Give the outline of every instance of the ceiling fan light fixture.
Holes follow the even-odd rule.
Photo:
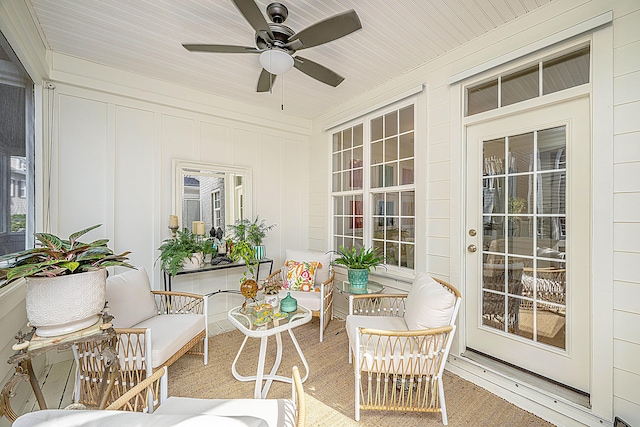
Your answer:
[[[276,48],[271,48],[261,53],[259,59],[260,63],[265,70],[272,74],[277,75],[283,74],[292,69],[294,65],[294,61],[291,55],[282,49]]]

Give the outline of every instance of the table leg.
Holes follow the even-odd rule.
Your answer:
[[[4,416],[11,422],[15,421],[18,417],[18,415],[11,406],[10,400],[13,394],[13,388],[22,380],[28,378],[28,375],[23,372],[22,367],[16,365],[16,371],[3,388],[0,394],[0,417]]]
[[[40,409],[42,410],[47,409],[47,405],[39,385],[34,371],[32,366],[31,359],[24,361],[20,363],[26,370],[29,377],[29,379]]]
[[[305,368],[305,373],[304,377],[301,378],[301,382],[305,382],[308,377],[309,373],[309,367],[305,357],[293,333],[293,329],[289,329],[288,331],[294,345],[298,353]]]
[[[238,380],[243,381],[250,381],[253,379],[250,377],[243,376],[238,373],[236,369],[236,364],[249,337],[247,336],[246,335],[237,354],[232,364],[232,373],[234,377]]]
[[[276,375],[280,365],[282,357],[282,340],[281,335],[282,334],[278,333],[274,336],[276,337],[277,349],[276,357],[275,361],[270,373],[267,377],[268,378],[262,390],[262,398],[265,399],[267,395],[271,385],[274,379],[278,377]],[[267,337],[261,338],[266,341]]]
[[[262,337],[261,340],[257,371],[256,373],[256,377],[254,393],[254,398],[258,399],[266,397],[266,392],[269,389],[265,386],[268,389],[264,392],[262,389],[262,384],[264,373],[264,367],[268,337]],[[266,383],[270,385],[270,380]]]

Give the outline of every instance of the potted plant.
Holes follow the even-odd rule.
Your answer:
[[[39,246],[0,257],[0,265],[5,264],[4,268],[0,270],[0,280],[5,280],[9,283],[22,278],[26,280],[26,302],[27,316],[30,323],[37,328],[36,334],[43,337],[55,336],[74,332],[92,325],[98,321],[105,304],[106,267],[115,266],[134,267],[127,263],[129,252],[117,254],[107,247],[108,239],[102,239],[89,243],[84,243],[77,239],[101,225],[99,224],[71,234],[66,241],[50,233],[34,233]]]
[[[258,215],[252,223],[248,224],[246,231],[246,238],[253,246],[256,260],[262,260],[266,255],[266,251],[263,242],[267,232],[271,230],[275,227],[275,224],[270,225],[266,225],[265,220],[260,220]]]
[[[200,240],[187,227],[181,231],[177,230],[175,238],[171,238],[164,240],[158,249],[161,252],[156,261],[160,260],[162,269],[174,277],[181,268],[187,270],[200,268],[204,259],[204,254],[207,250],[205,240]]]
[[[241,241],[247,241],[253,247],[255,260],[261,260],[266,256],[266,252],[263,243],[266,233],[274,228],[275,224],[271,225],[267,225],[264,219],[260,220],[258,215],[252,222],[247,219],[237,220],[234,225],[228,225],[230,237],[234,244]]]
[[[366,287],[369,272],[373,269],[382,264],[383,258],[377,255],[374,249],[368,249],[361,247],[359,251],[354,247],[348,249],[340,245],[338,253],[339,257],[332,263],[344,266],[348,268],[348,278],[349,284],[353,287]]]
[[[253,278],[256,264],[257,266],[257,261],[255,260],[253,247],[249,242],[245,240],[234,242],[232,246],[228,256],[232,261],[236,262],[243,261],[248,269],[243,272],[243,276],[240,282],[241,284],[248,279],[247,270],[251,273],[251,277]]]

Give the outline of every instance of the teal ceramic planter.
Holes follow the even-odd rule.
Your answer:
[[[369,273],[368,269],[348,269],[348,280],[351,287],[356,288],[366,288],[368,281],[368,277]]]

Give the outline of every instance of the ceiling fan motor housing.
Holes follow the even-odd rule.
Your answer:
[[[267,13],[271,20],[275,23],[281,24],[287,19],[288,15],[288,9],[284,5],[280,3],[275,2],[267,5]]]

